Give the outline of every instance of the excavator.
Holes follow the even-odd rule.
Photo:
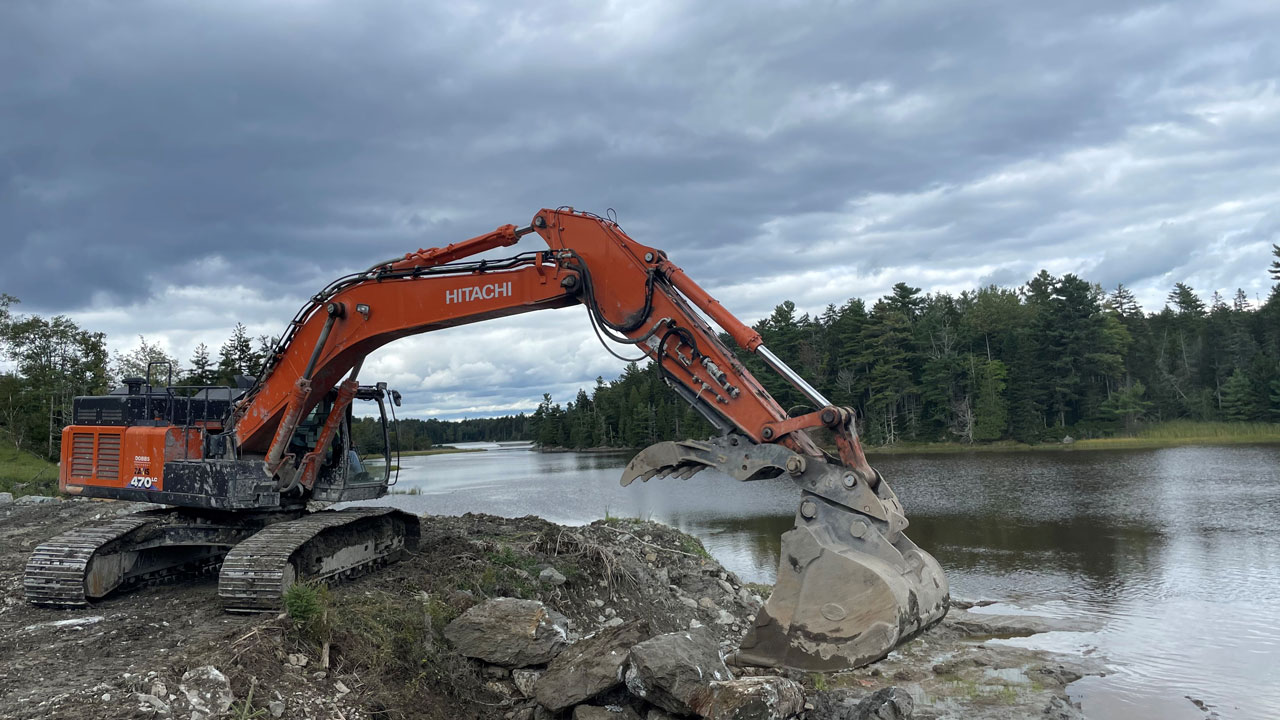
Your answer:
[[[947,580],[937,561],[907,538],[904,509],[884,478],[869,465],[858,439],[853,409],[836,406],[769,350],[758,333],[737,319],[658,249],[633,240],[611,219],[565,207],[540,210],[527,226],[506,225],[466,241],[404,254],[336,280],[306,302],[271,349],[260,373],[231,387],[179,386],[134,377],[109,395],[75,398],[72,423],[62,433],[60,489],[71,496],[151,503],[158,507],[59,535],[34,549],[25,568],[24,589],[29,602],[49,606],[84,606],[110,594],[184,575],[217,571],[219,599],[228,612],[276,611],[292,583],[336,583],[370,572],[416,550],[420,518],[386,507],[323,505],[381,498],[391,486],[387,414],[401,399],[383,383],[363,386],[358,378],[365,357],[398,338],[523,313],[582,304],[601,342],[625,345],[649,359],[668,385],[706,418],[718,434],[710,439],[660,442],[638,453],[623,470],[622,485],[659,476],[689,477],[710,467],[741,481],[786,477],[799,488],[794,527],[783,535],[776,585],[732,658],[735,664],[828,672],[867,665],[943,618],[950,604]],[[712,321],[746,353],[753,353],[807,397],[813,411],[792,416],[780,406],[712,329]],[[356,400],[378,404],[386,463],[380,473],[362,464],[352,439],[353,404]],[[476,259],[477,254],[515,244],[530,233],[539,235],[547,247],[500,259]],[[832,452],[822,449],[810,434],[820,428],[835,438]]]

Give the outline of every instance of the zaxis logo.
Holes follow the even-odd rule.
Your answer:
[[[128,484],[129,487],[149,490],[153,489],[157,479],[150,476],[138,476],[131,479]]]

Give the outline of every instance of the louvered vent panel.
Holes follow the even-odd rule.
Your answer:
[[[123,420],[123,411],[118,408],[114,409],[105,408],[101,410],[101,421],[105,424],[122,424]]]
[[[100,479],[119,479],[120,467],[121,435],[103,433],[98,436],[97,470],[96,477]]]
[[[94,437],[92,433],[74,433],[72,440],[71,463],[71,476],[78,478],[91,478],[93,471],[93,459]]]

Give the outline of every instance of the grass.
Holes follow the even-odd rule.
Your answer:
[[[1221,422],[1178,420],[1146,426],[1133,436],[1081,439],[1069,444],[1058,443],[1030,444],[1007,441],[983,444],[941,443],[905,443],[884,447],[868,446],[867,451],[870,455],[982,452],[1009,452],[1055,450],[1117,450],[1174,447],[1189,445],[1220,445],[1280,443],[1280,424],[1269,423]],[[1064,436],[1071,433],[1067,430],[1063,430]]]
[[[0,492],[11,492],[17,497],[25,495],[53,495],[57,493],[58,481],[58,470],[57,465],[29,452],[18,450],[7,435],[0,434]]]
[[[301,636],[316,644],[326,642],[331,633],[329,620],[332,613],[330,592],[323,584],[302,582],[294,584],[287,589],[283,596],[286,613],[293,621]]]

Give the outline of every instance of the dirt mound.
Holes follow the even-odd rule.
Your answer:
[[[34,608],[22,599],[21,572],[34,545],[77,524],[110,518],[138,508],[119,503],[69,501],[0,508],[0,718],[191,718],[193,696],[224,698],[221,688],[191,688],[192,677],[224,677],[234,699],[228,717],[347,718],[516,718],[553,717],[526,697],[531,674],[461,657],[444,638],[444,627],[468,608],[496,596],[538,600],[567,618],[567,640],[573,642],[603,629],[638,622],[657,634],[703,626],[725,650],[737,644],[769,588],[744,584],[714,561],[696,539],[663,525],[635,520],[604,520],[585,527],[562,527],[534,517],[507,519],[484,515],[423,518],[421,548],[404,561],[346,585],[330,589],[302,587],[287,598],[288,613],[275,616],[225,614],[219,609],[214,578],[141,590],[74,611]],[[895,683],[930,696],[969,717],[1011,717],[1065,698],[1063,688],[1040,678],[1011,687],[1000,678],[1035,674],[1051,658],[1025,650],[1006,657],[991,647],[974,649],[981,636],[1009,632],[968,616],[945,623],[875,667],[836,676],[793,676],[812,692],[841,690],[841,703]],[[1069,678],[1089,670],[1076,667],[1053,676]],[[927,718],[929,710],[917,702],[917,715]],[[973,655],[981,662],[950,662]]]

